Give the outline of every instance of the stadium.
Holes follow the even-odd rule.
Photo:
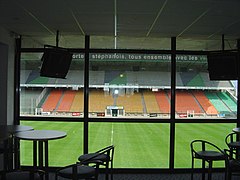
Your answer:
[[[171,80],[170,63],[171,55],[139,54],[96,54],[90,56],[91,67],[89,74],[89,117],[130,117],[144,118],[148,117],[155,118],[170,118],[170,97]],[[176,81],[176,118],[236,118],[237,106],[235,81],[210,81],[207,66],[207,57],[202,55],[180,55],[176,57],[177,64]],[[66,79],[61,79],[41,77],[39,71],[41,64],[41,60],[26,59],[22,59],[26,69],[21,70],[21,78],[20,82],[21,92],[21,114],[29,116],[75,116],[83,117],[83,86],[84,82],[83,75],[83,66],[84,54],[74,54],[71,66]]]

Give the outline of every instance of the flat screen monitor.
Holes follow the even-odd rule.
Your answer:
[[[210,80],[237,80],[238,78],[239,71],[238,54],[237,52],[230,52],[221,51],[217,52],[210,52],[208,55],[208,66],[209,76]]]
[[[42,57],[42,65],[40,71],[40,76],[55,78],[61,78],[65,79],[69,69],[72,59],[72,55],[67,49],[59,48],[46,48]]]

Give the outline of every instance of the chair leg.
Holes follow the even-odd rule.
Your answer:
[[[231,180],[232,179],[231,176],[232,176],[231,171],[228,171],[227,174],[227,180]]]
[[[109,162],[106,162],[106,166],[105,170],[106,180],[109,180]]]
[[[212,161],[209,161],[208,175],[208,180],[211,180],[212,178]]]
[[[202,180],[205,180],[205,160],[202,160],[202,171],[203,169],[202,176]]]
[[[56,172],[55,175],[55,180],[58,180],[58,176]]]
[[[111,180],[113,180],[113,162],[111,162],[111,171],[110,169]]]
[[[194,158],[192,158],[192,163],[191,176],[191,180],[193,180],[194,167]]]

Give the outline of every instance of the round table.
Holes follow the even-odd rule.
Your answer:
[[[49,167],[48,158],[48,141],[50,140],[54,140],[63,138],[67,136],[66,132],[54,130],[35,130],[31,131],[27,131],[16,133],[15,136],[17,138],[20,140],[26,140],[33,141],[33,166],[36,170],[37,168],[45,170],[45,179],[47,180],[49,179],[49,175],[48,171],[49,171],[48,165]],[[39,160],[37,163],[37,159]]]
[[[4,169],[7,170],[11,170],[15,168],[18,168],[20,163],[18,158],[19,156],[19,145],[18,141],[16,141],[14,137],[15,133],[24,131],[28,131],[33,130],[33,127],[29,126],[17,125],[0,125],[0,140],[3,141],[4,141],[3,149],[4,155]]]
[[[240,128],[238,126],[237,128],[233,128],[232,131],[236,133],[240,133]]]

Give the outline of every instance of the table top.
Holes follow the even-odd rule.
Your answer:
[[[240,128],[238,126],[237,128],[233,128],[232,131],[236,133],[240,133]]]
[[[12,135],[18,132],[25,131],[33,130],[33,127],[29,126],[15,125],[0,125],[0,140],[3,140],[8,138]]]
[[[44,141],[58,139],[65,138],[63,137],[67,136],[66,132],[62,131],[52,130],[34,130],[30,131],[25,131],[16,133],[15,136],[16,137],[23,140],[27,140],[40,141]]]

